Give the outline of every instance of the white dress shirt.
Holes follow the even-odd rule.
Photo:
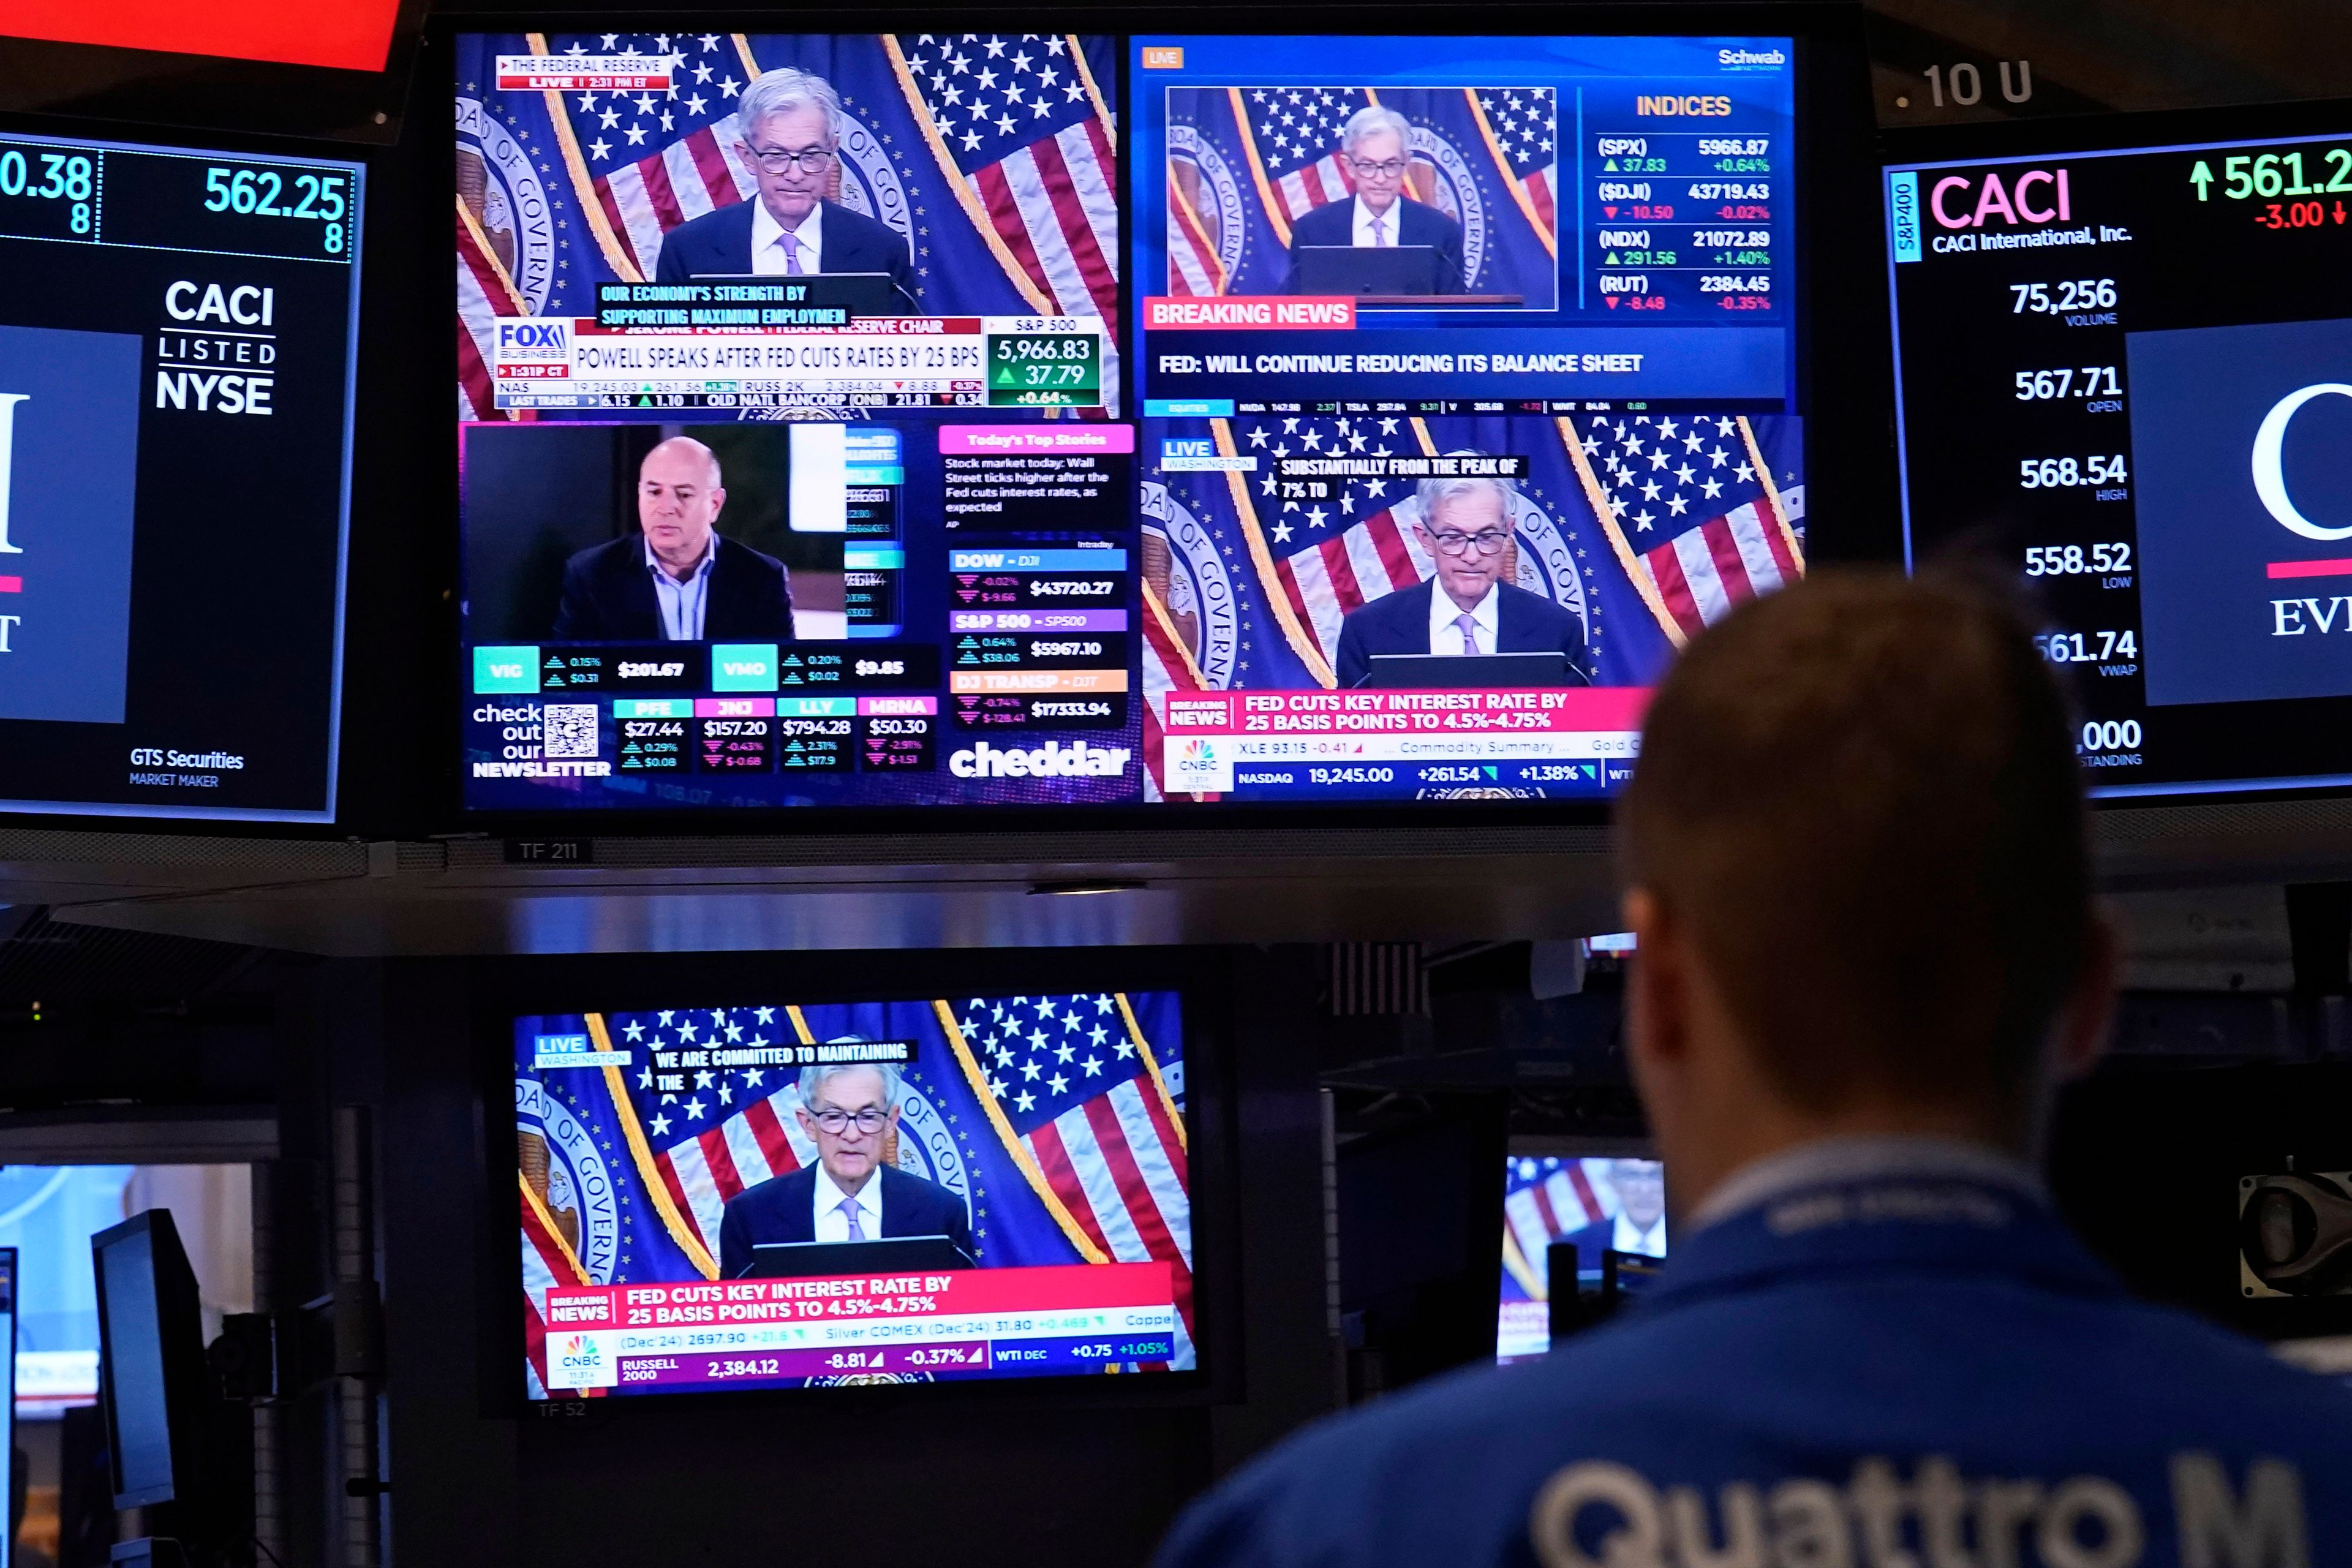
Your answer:
[[[826,1169],[820,1163],[816,1168],[814,1204],[814,1241],[837,1243],[848,1240],[848,1218],[840,1206],[847,1196],[835,1183]],[[877,1165],[855,1196],[864,1239],[871,1240],[882,1238],[881,1171]]]
[[[1462,629],[1455,621],[1464,612],[1438,582],[1432,581],[1429,650],[1433,655],[1462,656],[1465,654]],[[1474,619],[1472,631],[1477,654],[1489,655],[1497,652],[1499,626],[1499,583],[1493,584],[1476,606],[1469,612]]]
[[[1379,217],[1384,238],[1376,240],[1373,234],[1373,216],[1360,194],[1353,198],[1352,245],[1359,247],[1394,247],[1402,243],[1400,230],[1405,198],[1401,194]]]
[[[762,201],[756,198],[751,237],[751,271],[757,275],[784,275],[788,272],[785,231]],[[821,271],[823,202],[816,203],[791,234],[797,249],[801,273],[813,274]]]
[[[654,552],[649,542],[645,542],[645,561],[654,581],[666,638],[674,641],[698,641],[704,638],[709,576],[715,559],[718,538],[714,531],[710,537],[702,558],[689,576],[682,583]]]
[[[1622,1210],[1614,1219],[1611,1250],[1655,1258],[1666,1257],[1666,1222],[1662,1215],[1647,1233],[1641,1231]]]

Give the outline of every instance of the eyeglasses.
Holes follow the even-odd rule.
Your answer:
[[[1458,556],[1472,551],[1482,556],[1496,554],[1502,551],[1509,538],[1508,532],[1485,531],[1471,533],[1446,531],[1432,533],[1432,542],[1437,551],[1450,556]]]
[[[1390,160],[1377,163],[1350,159],[1350,166],[1358,176],[1363,178],[1394,178],[1401,174],[1408,165],[1404,161]]]
[[[835,154],[829,149],[812,147],[796,152],[779,149],[761,149],[746,146],[744,150],[765,171],[772,174],[785,174],[796,167],[804,173],[814,174],[824,171]]]
[[[816,1124],[828,1133],[840,1134],[853,1121],[861,1132],[872,1133],[880,1130],[888,1120],[887,1111],[867,1109],[854,1112],[829,1108],[809,1113]]]

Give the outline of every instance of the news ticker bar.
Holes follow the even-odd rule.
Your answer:
[[[1101,406],[1106,342],[1099,318],[909,316],[866,317],[835,326],[653,328],[604,326],[593,318],[502,318],[497,322],[493,369],[496,405],[503,409],[794,405],[833,398],[947,399],[990,407]],[[790,311],[797,306],[758,305],[751,310]]]
[[[1132,1263],[866,1276],[551,1289],[544,1302],[549,1388],[571,1390],[741,1383],[864,1373],[993,1374],[1098,1370],[1107,1365],[1171,1359],[1181,1322],[1166,1263]]]
[[[1157,398],[1145,400],[1143,412],[1146,418],[1208,417],[1222,418],[1288,415],[1402,416],[1406,416],[1504,415],[1549,416],[1627,410],[1674,413],[1689,410],[1734,413],[1772,413],[1785,406],[1781,399],[1647,399],[1633,401],[1601,399],[1341,399],[1273,401],[1230,398]]]

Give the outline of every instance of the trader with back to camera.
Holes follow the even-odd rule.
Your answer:
[[[1370,656],[1388,654],[1456,656],[1556,652],[1565,655],[1577,681],[1586,679],[1587,645],[1578,616],[1542,595],[1504,581],[1517,498],[1516,487],[1507,478],[1428,479],[1418,483],[1414,536],[1434,564],[1434,576],[1421,584],[1375,599],[1344,616],[1337,655],[1337,682],[1343,689],[1363,685],[1371,671]]]
[[[909,241],[884,224],[825,196],[839,160],[845,117],[836,90],[822,76],[786,67],[761,75],[744,91],[735,117],[740,129],[734,151],[757,184],[754,200],[732,202],[680,226],[664,237],[656,266],[656,281],[681,284],[701,276],[886,273],[894,287],[893,314],[917,310]]]
[[[782,643],[794,640],[789,574],[782,562],[714,531],[727,498],[719,460],[707,445],[682,435],[658,443],[641,462],[636,489],[637,531],[576,553],[566,563],[553,637],[557,641],[703,641]]]
[[[2055,1087],[2096,1057],[2114,1002],[2115,942],[2094,910],[2088,832],[2067,704],[2016,610],[1979,586],[1862,573],[1818,577],[1741,607],[1696,638],[1656,693],[1618,820],[1635,955],[1626,986],[1626,1056],[1667,1171],[1675,1244],[1658,1274],[1617,1320],[1561,1342],[1540,1363],[1455,1373],[1310,1429],[1228,1480],[1183,1516],[1160,1554],[1161,1568],[1530,1564],[1564,1568],[2307,1568],[2352,1563],[2352,1394],[2183,1312],[2136,1303],[2059,1218],[2035,1167]]]

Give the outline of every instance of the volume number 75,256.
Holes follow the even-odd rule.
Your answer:
[[[295,173],[290,181],[278,171],[267,169],[233,169],[216,166],[206,169],[205,211],[313,221],[323,224],[322,240],[326,253],[338,256],[343,250],[346,236],[343,221],[349,209],[340,176],[312,173]]]

